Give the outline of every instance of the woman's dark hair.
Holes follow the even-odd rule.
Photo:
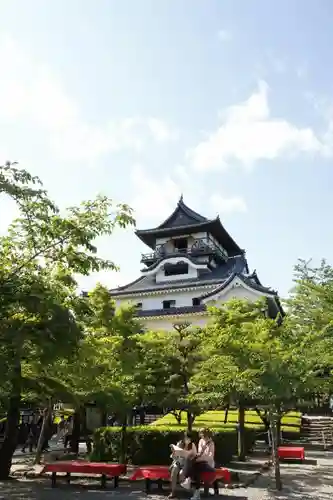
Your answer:
[[[193,439],[193,434],[191,432],[187,431],[185,431],[183,437],[183,439],[181,441],[183,447],[185,448],[185,445],[189,451],[192,447]],[[185,439],[189,439],[191,441],[187,444],[185,444]]]

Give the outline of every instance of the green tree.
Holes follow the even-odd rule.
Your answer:
[[[303,336],[305,331],[309,334],[313,331],[318,333],[328,331],[332,328],[333,320],[333,268],[324,260],[317,266],[312,265],[311,261],[299,260],[295,267],[294,278],[294,286],[286,303],[286,309],[288,313],[289,323],[295,334]],[[331,388],[331,374],[333,367],[329,362],[325,367],[318,361],[318,374],[320,381],[317,393],[310,396],[309,401],[312,397],[313,404],[319,404],[328,408]]]
[[[186,412],[188,430],[191,430],[195,418],[201,411],[191,390],[191,380],[196,371],[198,364],[202,359],[202,352],[201,348],[203,340],[200,330],[192,330],[186,322],[181,324],[175,324],[172,331],[164,332],[147,332],[141,336],[140,341],[142,351],[140,372],[142,377],[141,385],[145,387],[145,397],[149,401],[165,408],[172,412],[180,424],[182,411]]]
[[[95,403],[104,415],[111,411],[123,424],[124,432],[126,432],[127,418],[132,413],[132,409],[140,396],[139,386],[136,380],[138,353],[136,337],[143,327],[135,316],[135,308],[127,306],[116,308],[107,288],[99,284],[84,298],[81,310],[76,319],[81,326],[84,334],[79,343],[75,355],[69,359],[60,359],[46,367],[38,366],[39,376],[45,381],[50,374],[53,378],[47,382],[51,391],[54,387],[53,396],[72,403],[75,409],[72,451],[77,453],[80,427],[80,422],[84,423],[81,418],[86,403]],[[64,387],[59,390],[59,384],[52,385],[55,379],[60,380]]]
[[[88,275],[92,271],[117,268],[113,262],[99,257],[93,242],[97,236],[110,235],[116,226],[124,227],[134,223],[130,208],[126,205],[114,205],[108,198],[100,196],[92,201],[84,202],[81,206],[69,208],[66,214],[61,215],[59,208],[50,200],[39,179],[20,169],[9,163],[0,168],[0,193],[8,196],[16,202],[19,215],[9,226],[7,234],[0,238],[0,328],[1,362],[3,388],[8,398],[7,421],[5,436],[0,455],[0,479],[5,479],[9,475],[12,457],[16,446],[20,404],[24,383],[24,365],[30,360],[34,359],[46,364],[53,359],[71,355],[81,337],[82,329],[76,318],[76,312],[80,306],[80,300],[75,293],[76,283],[73,277],[73,273]]]
[[[300,332],[294,332],[294,323],[287,317],[281,325],[279,321],[267,318],[263,313],[262,302],[255,304],[245,301],[230,301],[222,309],[212,311],[213,322],[207,328],[207,348],[210,355],[202,364],[196,378],[197,390],[203,392],[211,392],[214,399],[219,393],[226,395],[229,383],[231,392],[235,387],[248,397],[261,402],[268,407],[268,417],[273,439],[273,457],[275,468],[277,489],[282,487],[277,451],[278,427],[284,412],[296,407],[317,389],[320,382],[317,375],[319,368],[331,363],[333,350],[333,338],[331,329],[326,327],[319,331],[312,329],[305,329]],[[226,376],[226,371],[232,372],[232,382],[229,375]],[[220,373],[218,366],[224,366]]]
[[[200,392],[201,405],[207,408],[227,406],[230,404],[237,405],[239,409],[238,430],[238,456],[239,460],[245,460],[245,410],[251,404],[256,388],[248,362],[246,353],[243,357],[239,356],[236,364],[227,344],[220,343],[214,346],[214,339],[222,333],[227,334],[229,339],[233,339],[241,344],[243,340],[239,332],[245,323],[251,323],[263,314],[264,303],[260,302],[256,303],[235,301],[229,302],[227,308],[211,307],[210,312],[212,322],[206,330],[205,357],[206,361],[201,364],[200,369],[193,381],[193,390]]]

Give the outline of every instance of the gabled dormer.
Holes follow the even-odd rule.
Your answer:
[[[228,260],[228,258],[245,253],[236,243],[222,225],[219,217],[212,219],[208,219],[189,208],[184,202],[182,195],[173,213],[160,225],[156,228],[136,231],[136,235],[148,246],[152,249],[152,252],[142,255],[141,262],[150,268],[163,260],[183,255],[188,257],[197,264],[207,264],[215,266]]]

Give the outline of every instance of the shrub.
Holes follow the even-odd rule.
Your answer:
[[[170,464],[170,444],[174,444],[181,439],[184,431],[182,427],[154,426],[141,426],[137,427],[128,427],[125,439],[125,451],[127,462],[137,465],[163,465]],[[94,434],[94,448],[91,457],[92,460],[99,461],[113,461],[118,462],[121,456],[121,428],[117,427],[105,427],[96,430]],[[216,462],[222,465],[227,464],[231,459],[233,455],[237,454],[237,432],[233,429],[216,429],[212,428],[216,449]],[[246,447],[247,453],[251,450],[255,442],[255,432],[247,429],[245,435]],[[198,435],[196,430],[193,431],[195,440],[198,441]]]
[[[224,423],[225,417],[225,411],[208,411],[196,417],[193,427],[199,429],[200,427],[217,428],[235,428],[238,422],[238,410],[230,409],[228,413],[227,423]],[[300,433],[301,419],[301,413],[297,412],[289,412],[282,417],[282,432],[295,437]],[[245,415],[245,427],[259,431],[263,431],[264,427],[263,422],[254,410],[246,410]],[[151,424],[151,426],[179,426],[176,419],[172,413],[168,413]],[[186,429],[186,412],[182,412],[181,419],[181,426]]]

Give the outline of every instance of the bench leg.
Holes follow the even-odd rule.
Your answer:
[[[107,478],[105,474],[104,473],[101,477],[101,488],[103,489],[107,488],[106,487]]]
[[[151,480],[149,479],[145,479],[145,490],[147,494],[149,494],[151,490]]]
[[[158,479],[157,481],[157,485],[158,489],[160,492],[163,491],[163,484],[162,479]]]
[[[57,474],[56,472],[52,472],[51,481],[52,488],[53,487],[57,486],[56,485],[56,480]]]
[[[115,476],[114,479],[114,487],[115,489],[118,488],[119,484],[119,476]]]
[[[68,471],[66,474],[66,480],[67,484],[70,484],[70,479],[71,475]]]

